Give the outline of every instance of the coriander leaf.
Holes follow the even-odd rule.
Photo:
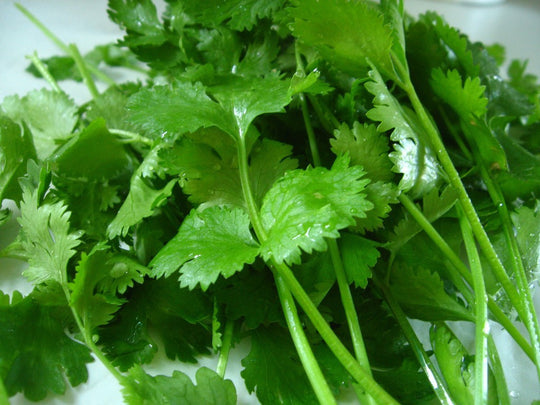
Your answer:
[[[403,308],[407,315],[414,318],[427,321],[448,320],[465,320],[474,322],[474,316],[462,305],[454,298],[450,297],[446,292],[443,282],[437,273],[424,268],[413,268],[406,265],[402,265],[396,264],[392,272],[392,278],[390,287],[393,295]]]
[[[445,73],[440,69],[433,69],[430,82],[435,94],[452,107],[462,119],[467,119],[473,116],[481,117],[486,114],[488,101],[484,94],[486,88],[481,83],[478,77],[473,78],[467,77],[464,82],[461,76],[457,70],[449,70]]]
[[[248,129],[250,125],[256,117],[263,114],[283,112],[283,108],[290,103],[291,99],[289,92],[289,82],[282,80],[276,75],[272,74],[261,78],[245,78],[238,76],[230,76],[228,80],[222,80],[221,84],[213,87],[209,90],[218,101],[227,114],[230,121],[234,123],[235,128],[234,132],[222,126],[219,126],[235,138],[245,139],[248,134]]]
[[[33,401],[43,400],[49,392],[63,394],[66,389],[66,377],[71,385],[76,386],[86,381],[89,376],[85,365],[93,360],[87,348],[66,335],[66,330],[70,327],[69,314],[65,307],[40,305],[32,294],[24,298],[14,293],[11,304],[3,301],[0,304],[0,342],[0,378],[4,384],[8,395],[12,396],[19,392],[23,392],[26,398]]]
[[[30,266],[22,273],[28,280],[36,284],[53,282],[57,282],[63,286],[66,282],[66,271],[69,259],[76,253],[75,248],[81,243],[79,239],[80,233],[70,232],[70,213],[62,202],[38,204],[38,189],[32,190],[27,186],[23,187],[23,199],[21,203],[21,216],[18,220],[22,227],[19,235],[21,244]]]
[[[118,212],[116,216],[108,226],[107,231],[109,238],[111,238],[121,235],[125,236],[130,228],[145,218],[151,216],[157,208],[164,204],[172,193],[172,190],[177,180],[173,179],[166,183],[162,188],[157,190],[148,184],[145,178],[156,174],[161,175],[158,156],[161,149],[167,147],[165,143],[159,144],[150,151],[131,178],[129,192]]]
[[[189,201],[197,205],[201,204],[205,207],[213,205],[232,205],[244,208],[244,201],[239,177],[236,146],[234,140],[224,132],[216,127],[201,129],[178,140],[172,148],[164,148],[159,152],[160,164],[168,174],[179,178],[179,183],[184,193],[188,195]]]
[[[189,200],[195,204],[199,204],[203,207],[214,205],[232,205],[240,207],[245,207],[238,168],[236,143],[228,135],[216,128],[205,128],[188,135],[177,141],[174,147],[164,149],[160,152],[161,166],[165,168],[168,174],[181,177],[179,182],[184,192],[189,195]],[[259,203],[273,183],[287,171],[297,167],[297,161],[289,157],[292,153],[292,148],[288,145],[267,139],[256,142],[249,152],[250,164],[249,168],[251,187],[256,200]]]
[[[270,189],[264,198],[260,213],[263,225],[267,232],[267,239],[262,243],[261,252],[266,261],[272,256],[279,263],[285,262],[291,264],[300,262],[301,249],[311,254],[312,250],[322,251],[326,249],[325,238],[338,238],[341,229],[354,225],[355,219],[364,217],[373,206],[365,197],[364,190],[369,181],[361,179],[365,174],[360,166],[349,167],[349,157],[341,156],[336,159],[331,169],[321,167],[289,171]]]
[[[367,200],[373,204],[373,208],[365,218],[357,218],[356,223],[353,229],[359,233],[363,234],[367,232],[373,231],[384,226],[384,221],[388,216],[392,209],[390,204],[397,204],[398,202],[399,191],[394,183],[386,182],[388,183],[377,181],[379,182],[370,183],[366,186],[365,191]]]
[[[131,96],[128,102],[127,107],[129,114],[129,121],[136,127],[142,130],[152,138],[167,137],[194,131],[203,127],[217,126],[229,134],[236,134],[236,129],[230,121],[228,115],[219,104],[215,102],[207,95],[204,87],[200,84],[193,84],[186,82],[176,82],[171,85],[155,86],[150,89],[143,89]]]
[[[184,288],[179,289],[177,281],[172,278],[148,279],[141,285],[136,285],[130,290],[129,299],[115,315],[113,320],[106,325],[99,328],[100,343],[107,356],[123,371],[127,370],[136,364],[150,363],[159,347],[164,349],[166,355],[170,360],[178,359],[183,362],[197,363],[197,356],[209,354],[210,334],[206,324],[211,313],[211,306],[210,301],[199,289],[191,290]]]
[[[165,33],[157,15],[157,11],[154,3],[150,0],[109,0],[108,5],[108,13],[111,20],[115,22],[127,31],[128,35],[123,41],[132,45],[153,44],[162,44],[165,40]]]
[[[272,274],[265,269],[261,271],[250,269],[250,271],[239,273],[227,280],[227,283],[216,288],[215,294],[220,305],[225,307],[226,320],[237,320],[242,319],[246,328],[250,329],[254,329],[263,324],[282,321],[283,317],[282,309],[276,294],[274,282]]]
[[[80,132],[76,134],[56,151],[49,159],[52,165],[52,170],[58,174],[65,177],[101,181],[114,178],[127,169],[130,162],[130,159],[123,145],[107,130],[104,119],[98,119],[85,128]]]
[[[377,262],[380,254],[377,249],[378,243],[350,233],[343,233],[342,237],[339,244],[342,257],[343,263],[349,284],[354,283],[355,287],[366,288],[368,280],[372,275],[371,269]]]
[[[441,39],[444,43],[458,59],[466,74],[471,77],[475,77],[479,74],[479,69],[474,60],[467,36],[454,27],[452,27],[445,22],[443,18],[435,13],[429,13],[426,15],[427,19],[431,19],[435,29]]]
[[[236,405],[236,391],[233,384],[230,380],[225,380],[213,371],[204,367],[197,369],[196,378],[197,385],[193,384],[189,377],[179,371],[174,371],[171,377],[161,375],[153,376],[149,375],[139,366],[134,366],[123,383],[124,387],[123,392],[126,403],[130,405],[198,405],[202,404],[213,405]]]
[[[521,145],[514,139],[505,134],[497,134],[497,139],[503,147],[508,163],[508,171],[501,170],[494,173],[494,178],[499,184],[505,195],[508,200],[512,200],[519,198],[526,200],[540,191],[540,159],[537,155],[530,152],[528,148]]]
[[[394,165],[393,171],[404,174],[399,184],[400,190],[408,192],[415,196],[420,196],[436,187],[440,180],[442,171],[436,158],[435,153],[427,142],[428,137],[424,134],[424,130],[411,111],[397,100],[390,92],[378,71],[374,69],[370,71],[370,80],[365,85],[366,89],[375,96],[373,101],[374,107],[366,113],[371,120],[380,122],[378,129],[381,133],[392,129],[390,139],[395,142],[394,147],[395,151],[389,155]]]
[[[296,71],[291,80],[290,87],[290,91],[291,95],[300,93],[315,94],[319,94],[323,95],[328,93],[332,91],[333,89],[329,84],[319,79],[320,77],[320,72],[316,71],[309,72],[308,76],[302,71]]]
[[[42,160],[46,158],[57,148],[58,144],[68,139],[74,129],[78,119],[77,114],[77,106],[67,95],[49,90],[43,89],[29,92],[28,94],[21,98],[17,96],[9,96],[5,98],[1,106],[5,113],[9,117],[14,121],[20,123],[25,122],[31,130],[38,158]]]
[[[255,200],[258,204],[262,203],[264,197],[278,179],[282,177],[286,173],[298,167],[298,161],[291,157],[292,153],[292,146],[265,138],[255,144],[250,152],[249,179],[250,177],[251,187]]]
[[[213,206],[201,212],[193,210],[183,222],[178,232],[156,256],[150,264],[152,269],[150,274],[156,277],[167,276],[180,269],[180,276],[181,286],[186,286],[192,289],[199,283],[204,291],[219,278],[220,274],[226,278],[241,270],[245,264],[253,263],[259,252],[259,247],[251,235],[249,227],[250,223],[248,215],[243,209]]]
[[[36,153],[30,133],[26,125],[20,126],[7,117],[0,114],[0,201],[6,198],[18,201],[21,195],[21,191],[18,182],[18,178],[23,176],[26,172],[27,161],[30,159],[36,159]]]
[[[116,296],[103,294],[99,291],[96,291],[97,284],[105,278],[109,276],[110,267],[106,265],[107,253],[103,250],[105,247],[99,245],[88,254],[83,252],[81,259],[76,268],[76,275],[72,283],[70,283],[70,289],[72,290],[70,304],[77,312],[83,322],[85,329],[92,331],[98,326],[105,324],[110,321],[113,313],[119,309],[121,302]]]
[[[526,272],[532,280],[538,279],[540,272],[540,215],[537,208],[534,210],[523,205],[512,214],[512,220],[515,226],[517,242],[522,255]]]
[[[349,153],[352,165],[359,165],[363,167],[366,172],[367,177],[373,182],[382,181],[387,182],[392,180],[394,176],[392,172],[392,163],[388,157],[389,148],[388,139],[385,135],[378,131],[375,126],[366,123],[362,125],[356,120],[352,128],[344,124],[334,131],[334,139],[330,140],[332,152],[337,155]]]
[[[249,392],[255,391],[258,399],[262,405],[285,404],[312,404],[318,402],[308,381],[290,337],[286,331],[277,327],[261,327],[251,333],[251,350],[241,363],[244,368],[241,373]]]
[[[424,196],[422,202],[422,213],[431,224],[440,218],[450,210],[455,204],[457,200],[457,193],[453,187],[447,185],[440,193],[437,188],[431,191]],[[409,216],[406,216],[398,222],[389,238],[389,244],[387,247],[396,253],[400,248],[417,234],[423,230],[416,220]]]
[[[128,83],[120,85],[112,86],[91,100],[87,106],[84,117],[91,122],[101,118],[105,120],[108,128],[119,129],[133,131],[134,127],[129,122],[127,118],[128,113],[126,107],[129,97],[140,89],[140,85],[133,83]]]
[[[391,78],[395,78],[391,56],[394,33],[391,26],[385,23],[383,14],[376,6],[364,1],[355,0],[351,1],[340,0],[336,1],[326,0],[305,0],[298,3],[290,12],[294,19],[293,32],[301,41],[318,49],[324,57],[337,67],[349,73],[356,74],[365,70],[368,66],[368,59],[379,68],[382,73]]]
[[[184,7],[184,11],[198,22],[204,25],[217,26],[226,23],[227,26],[237,31],[252,30],[259,20],[265,18],[271,18],[274,12],[278,10],[282,5],[282,1],[278,0],[202,0],[195,3],[185,2]]]

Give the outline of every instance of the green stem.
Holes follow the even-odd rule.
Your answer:
[[[225,325],[225,329],[223,335],[222,345],[221,346],[216,369],[216,373],[223,378],[225,374],[226,369],[228,362],[230,351],[232,347],[232,340],[234,328],[234,321],[228,320]]]
[[[2,379],[0,379],[0,405],[9,405],[9,397],[6,390],[4,385]]]
[[[360,366],[356,360],[350,353],[333,331],[296,278],[289,267],[283,263],[279,263],[272,257],[269,264],[282,279],[285,285],[308,317],[322,338],[339,361],[365,391],[369,393],[379,404],[398,404],[386,391],[381,388],[364,368]],[[258,207],[252,194],[248,171],[247,152],[245,143],[241,140],[237,142],[239,171],[243,194],[253,228],[258,239],[262,244],[267,238],[267,234],[258,212]]]
[[[489,325],[487,315],[487,297],[481,263],[470,224],[463,215],[459,215],[459,221],[472,275],[475,295],[475,365],[474,394],[475,404],[488,404],[488,353],[487,338],[489,335]]]
[[[321,404],[337,404],[332,392],[327,383],[303,330],[302,323],[299,317],[294,300],[290,292],[282,278],[276,273],[275,280],[277,289],[287,324],[292,338],[304,369],[318,399]]]
[[[499,354],[492,335],[490,334],[488,337],[488,351],[491,369],[495,380],[498,400],[500,405],[511,405],[511,401],[502,364],[500,360]]]
[[[72,54],[69,46],[67,45],[51,31],[38,19],[31,13],[25,7],[18,3],[14,4],[36,27],[41,30],[44,35],[48,38],[58,47],[66,54],[72,56]],[[114,85],[117,83],[115,81],[104,73],[99,70],[96,66],[92,65],[87,65],[88,70],[98,77],[103,81],[109,85]]]
[[[70,44],[68,49],[69,49],[71,57],[73,58],[82,77],[85,84],[89,90],[91,94],[94,99],[99,97],[99,92],[87,68],[86,64],[83,59],[76,45],[74,44]]]
[[[463,210],[470,224],[474,235],[480,247],[492,269],[495,276],[502,286],[519,315],[524,320],[531,319],[531,314],[528,307],[524,306],[521,298],[517,290],[511,281],[494,248],[486,232],[481,223],[480,219],[455,167],[440,137],[437,129],[421,103],[411,82],[403,88],[407,93],[412,105],[424,128],[429,139],[427,140],[433,147],[441,164],[447,175],[449,183],[454,187],[456,191]]]
[[[402,204],[413,217],[430,238],[446,257],[452,265],[467,282],[470,285],[474,284],[469,270],[461,260],[414,203],[405,194],[401,194],[399,198]],[[506,330],[532,361],[534,361],[534,354],[532,348],[516,327],[498,306],[492,298],[488,298],[488,307],[493,316]]]
[[[481,171],[482,177],[489,193],[497,209],[503,228],[505,239],[510,250],[511,263],[518,288],[519,294],[522,298],[523,305],[526,306],[525,317],[520,319],[525,325],[529,333],[532,346],[534,350],[535,364],[538,376],[540,379],[540,328],[536,311],[529,286],[517,240],[513,232],[513,226],[506,202],[503,194],[498,184],[494,182],[484,166],[482,166]]]
[[[360,326],[358,316],[349,285],[338,245],[336,239],[331,239],[327,241],[332,262],[339,290],[351,337],[355,356],[361,366],[372,376],[371,369]],[[357,390],[357,394],[364,397],[365,403],[373,404],[372,398],[365,394]]]
[[[439,402],[443,405],[447,405],[454,404],[437,370],[434,366],[429,357],[425,351],[414,330],[410,324],[405,314],[387,286],[375,276],[373,280],[378,288],[381,290],[390,308],[402,330],[426,375],[431,384]]]
[[[36,51],[28,57],[44,79],[48,82],[55,92],[59,93],[63,93],[63,90],[59,86],[57,82],[50,73],[47,68],[39,58]]]
[[[126,143],[131,143],[135,142],[142,143],[149,146],[154,145],[152,140],[137,133],[120,129],[111,128],[107,130],[112,134],[117,135],[125,139],[121,140]]]
[[[83,338],[86,345],[114,377],[121,383],[125,382],[125,377],[116,369],[105,355],[97,346],[94,341],[91,333],[85,326],[83,321],[75,309],[71,304],[71,294],[67,285],[67,275],[63,273],[62,288],[77,326]]]

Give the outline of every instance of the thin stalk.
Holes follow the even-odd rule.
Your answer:
[[[474,235],[480,247],[492,269],[495,276],[502,286],[519,315],[523,319],[531,319],[529,308],[523,305],[522,300],[517,290],[510,279],[495,250],[486,232],[481,223],[480,219],[455,167],[440,137],[437,129],[421,103],[411,82],[403,88],[407,93],[412,105],[424,128],[441,164],[446,173],[449,182],[455,189],[465,215],[470,223]]]
[[[360,365],[371,375],[371,371],[369,361],[360,327],[357,313],[349,286],[338,245],[335,239],[327,241],[334,269],[336,275],[337,281],[349,328],[350,331],[355,355]]]
[[[487,338],[489,335],[489,325],[487,315],[487,297],[481,263],[472,231],[469,223],[463,215],[459,215],[459,221],[472,275],[475,295],[475,363],[474,396],[475,404],[488,404],[488,351]]]
[[[9,405],[9,397],[6,390],[4,385],[2,379],[0,379],[0,405]]]
[[[490,333],[488,336],[488,352],[491,370],[496,383],[497,395],[500,405],[511,405],[511,401],[507,385],[503,367],[499,357],[497,348],[494,341],[493,337]]]
[[[234,328],[234,321],[227,320],[224,331],[223,336],[222,344],[220,348],[220,351],[216,368],[216,373],[223,378],[225,374],[231,348],[232,348],[232,340]]]
[[[294,300],[283,279],[277,274],[275,274],[275,281],[278,292],[285,317],[290,333],[307,376],[320,403],[331,405],[337,403],[331,390],[329,387],[311,348],[303,329],[296,307]]]
[[[410,324],[407,317],[387,286],[375,276],[373,280],[378,288],[382,291],[386,301],[400,326],[426,375],[431,384],[437,398],[442,405],[448,405],[453,404],[451,397],[447,390],[445,385],[437,370],[431,361],[428,355],[425,351],[414,330]]]
[[[270,265],[282,279],[285,285],[308,317],[322,338],[339,361],[364,390],[370,394],[374,400],[381,404],[398,404],[395,400],[385,391],[378,384],[350,353],[333,331],[296,278],[289,267],[283,263],[279,263],[271,257]],[[237,142],[239,171],[243,194],[253,228],[257,237],[262,244],[267,238],[267,233],[263,226],[251,188],[248,171],[247,152],[246,147],[243,141]]]
[[[83,338],[86,345],[107,369],[120,383],[124,382],[125,378],[112,364],[102,351],[98,348],[93,339],[91,333],[84,325],[83,321],[75,309],[71,304],[71,294],[67,286],[67,275],[63,273],[62,288],[70,309],[80,333]]]
[[[120,129],[111,128],[107,130],[112,134],[117,135],[123,138],[122,141],[126,143],[130,143],[137,142],[150,146],[154,145],[152,140],[137,133]]]
[[[355,356],[361,366],[372,376],[369,360],[360,327],[359,320],[350,289],[342,259],[338,244],[335,239],[329,239],[327,242],[338,286],[352,341]],[[311,154],[314,166],[321,166],[321,161],[316,139],[311,120],[307,103],[304,94],[300,92],[299,97]],[[296,47],[296,53],[297,69],[303,71],[303,67],[300,55]],[[372,399],[361,392],[357,389],[358,398],[363,397],[367,403],[372,404]]]
[[[50,73],[48,69],[39,58],[36,51],[33,54],[27,57],[37,69],[41,75],[49,84],[55,92],[59,93],[63,93],[63,90],[59,86],[57,82],[54,78]]]
[[[83,59],[76,45],[74,44],[70,44],[69,47],[70,54],[74,60],[86,86],[94,99],[99,96],[99,92],[87,68],[86,64]]]
[[[446,257],[452,265],[467,282],[470,285],[474,284],[469,270],[457,255],[428,220],[414,203],[403,193],[399,198],[402,204],[413,217],[430,238]],[[488,299],[488,307],[492,315],[506,330],[527,355],[530,359],[534,361],[534,353],[531,346],[516,327],[498,306],[496,302],[490,297]]]
[[[65,53],[70,56],[72,56],[71,50],[67,44],[66,44],[51,31],[38,19],[32,13],[19,3],[14,4],[36,27],[41,30],[44,35],[48,38],[59,48]],[[116,83],[114,80],[101,71],[94,65],[88,65],[88,70],[93,74],[100,78],[101,80],[109,85],[115,85]]]
[[[481,171],[482,177],[489,193],[497,209],[503,228],[505,239],[510,250],[512,260],[511,261],[519,293],[522,298],[523,304],[527,309],[526,313],[527,317],[522,319],[522,321],[528,329],[535,356],[535,364],[538,376],[540,379],[540,327],[534,304],[528,284],[528,282],[519,248],[516,238],[513,232],[513,226],[506,202],[503,194],[498,184],[494,182],[484,166],[482,166]]]

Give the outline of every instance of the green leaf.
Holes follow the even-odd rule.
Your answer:
[[[36,159],[36,153],[31,136],[27,127],[18,125],[6,116],[0,114],[0,201],[6,198],[18,201],[21,195],[21,191],[18,182],[18,178],[23,176],[26,172],[27,161],[30,159]]]
[[[123,392],[126,403],[130,405],[198,405],[202,404],[213,405],[235,405],[237,400],[234,385],[230,380],[225,380],[208,368],[202,367],[197,370],[196,377],[197,386],[193,384],[189,377],[179,371],[174,371],[171,377],[161,375],[153,376],[147,374],[140,366],[136,366],[130,370],[126,380],[122,383],[124,387]]]
[[[223,80],[220,85],[212,87],[210,90],[212,94],[218,101],[227,114],[230,121],[234,123],[235,129],[233,133],[230,129],[220,127],[235,138],[245,139],[248,134],[248,128],[256,117],[263,114],[283,112],[285,107],[290,103],[291,99],[289,92],[289,82],[282,80],[276,75],[269,75],[262,78],[243,78],[239,76],[231,76],[229,80]]]
[[[381,132],[392,130],[390,139],[395,142],[394,147],[395,151],[389,155],[394,165],[393,171],[404,174],[399,184],[399,189],[408,192],[415,196],[421,196],[436,187],[440,181],[442,172],[434,152],[426,140],[428,139],[414,113],[396,99],[388,89],[380,74],[375,70],[370,70],[371,80],[365,84],[366,89],[375,96],[373,101],[374,107],[366,113],[369,118],[380,123],[377,129]]]
[[[38,401],[44,399],[48,393],[63,394],[66,389],[66,378],[73,387],[87,381],[88,375],[86,364],[93,360],[87,348],[66,335],[66,331],[71,325],[66,307],[40,305],[34,298],[32,294],[24,298],[14,293],[11,304],[5,301],[0,303],[0,342],[0,378],[3,382],[9,396],[13,396],[18,392],[23,392],[26,398],[32,401]]]
[[[382,181],[387,182],[392,180],[394,176],[392,169],[392,163],[388,157],[389,149],[389,140],[385,135],[378,131],[375,125],[364,123],[363,125],[356,121],[351,129],[346,124],[342,124],[339,128],[334,131],[334,135],[335,139],[330,140],[332,152],[337,155],[349,153],[352,165],[359,165],[363,167],[366,172],[368,178],[373,182]]]
[[[70,213],[62,202],[38,204],[38,190],[31,190],[27,185],[23,189],[23,200],[21,204],[21,216],[18,221],[22,227],[20,234],[20,242],[28,261],[29,267],[22,273],[26,278],[35,284],[57,282],[64,286],[66,282],[66,271],[69,260],[76,253],[75,248],[81,243],[79,239],[80,233],[70,232]]]
[[[383,15],[379,9],[366,1],[356,0],[351,1],[339,0],[306,0],[299,2],[290,12],[294,19],[293,32],[301,41],[318,49],[324,57],[336,67],[347,72],[354,74],[364,71],[368,66],[368,59],[385,75],[391,78],[395,77],[392,64],[391,55],[394,33],[391,26],[386,24]]]
[[[373,268],[381,255],[377,249],[378,243],[351,233],[343,233],[342,237],[339,244],[342,257],[343,263],[349,284],[354,283],[355,287],[366,288],[368,279],[372,277],[372,273],[371,268]]]
[[[244,201],[239,177],[236,146],[234,140],[224,132],[216,127],[201,129],[180,139],[170,148],[164,148],[159,152],[160,166],[164,168],[168,174],[179,178],[179,184],[191,203],[204,207],[215,205],[229,205],[244,207]]]
[[[437,323],[430,328],[430,339],[436,358],[453,399],[458,403],[474,403],[475,369],[474,356],[469,355],[462,343],[450,329],[448,326],[442,323]],[[488,377],[488,405],[494,405],[498,403],[497,391],[493,375],[490,370]]]
[[[126,171],[130,161],[129,157],[123,145],[107,130],[104,119],[98,119],[83,130],[75,135],[68,141],[58,149],[50,159],[52,166],[52,170],[63,176],[73,178],[82,178],[88,180],[102,181],[107,179],[111,179],[119,175],[121,172]]]
[[[435,94],[452,107],[462,119],[466,120],[474,116],[480,117],[486,114],[488,101],[485,95],[485,86],[482,85],[478,77],[472,78],[468,77],[463,81],[461,76],[457,70],[449,70],[445,73],[440,69],[433,69],[430,82]]]
[[[108,128],[113,129],[120,129],[129,131],[133,131],[134,127],[127,118],[128,114],[126,107],[129,97],[140,89],[140,84],[128,83],[127,84],[112,86],[91,100],[87,106],[85,113],[85,118],[90,121],[94,121],[98,119],[104,119]]]
[[[157,209],[164,204],[172,193],[172,189],[178,180],[172,179],[160,189],[156,189],[149,185],[145,178],[159,173],[159,162],[158,155],[160,150],[167,145],[159,144],[155,148],[150,151],[131,178],[129,192],[118,212],[116,216],[108,226],[107,231],[109,238],[113,238],[119,235],[125,236],[130,228],[138,223],[143,219],[153,215]]]
[[[425,195],[422,201],[422,213],[431,224],[447,213],[455,204],[457,200],[457,194],[454,188],[447,186],[439,193],[439,189],[435,189]],[[388,237],[390,243],[387,247],[392,251],[396,252],[405,244],[416,235],[422,231],[422,229],[416,220],[409,216],[405,216],[395,227],[392,234]]]
[[[29,92],[28,94],[21,98],[17,96],[9,96],[5,98],[1,106],[5,113],[9,117],[14,121],[20,123],[25,122],[31,131],[38,158],[43,160],[47,157],[57,148],[58,144],[67,140],[71,135],[77,122],[77,105],[63,93],[54,92],[50,90],[43,89]]]
[[[167,276],[180,269],[180,275],[181,286],[186,286],[192,289],[199,284],[204,291],[218,279],[220,275],[226,278],[241,270],[247,264],[253,263],[259,252],[259,247],[250,232],[249,227],[250,223],[248,215],[240,208],[229,208],[213,206],[201,212],[193,210],[182,224],[177,235],[171,239],[152,261],[150,265],[152,269],[151,274],[156,277]]]
[[[154,3],[150,0],[109,0],[108,5],[108,12],[110,19],[126,30],[129,35],[123,40],[131,45],[154,44],[162,44],[165,40],[165,33],[163,27],[157,15],[157,11]]]
[[[276,294],[274,282],[272,274],[264,269],[260,271],[251,268],[249,272],[239,273],[227,280],[226,284],[215,291],[219,304],[225,307],[226,320],[237,320],[242,319],[246,328],[250,329],[254,329],[263,324],[282,321],[283,317],[282,309]]]
[[[187,132],[193,132],[200,128],[214,126],[218,127],[230,134],[235,134],[236,131],[227,114],[219,104],[215,102],[207,95],[204,87],[200,84],[191,84],[187,82],[176,82],[171,85],[155,86],[150,89],[143,89],[131,96],[127,105],[130,122],[136,127],[140,129],[153,138],[166,137],[171,137],[177,134],[183,134]]]
[[[164,167],[168,174],[180,177],[179,181],[184,193],[188,194],[191,202],[205,207],[213,205],[231,205],[239,207],[245,207],[238,168],[237,153],[236,145],[231,137],[216,128],[200,129],[192,134],[187,135],[175,143],[174,148],[164,148],[159,155],[161,161],[160,166]],[[255,199],[259,203],[275,181],[287,171],[297,168],[297,160],[290,158],[292,147],[269,139],[264,139],[256,142],[249,152],[250,165],[249,170],[251,186]]]
[[[427,321],[450,320],[465,320],[474,322],[474,316],[462,305],[454,298],[448,295],[443,282],[437,273],[424,268],[413,268],[406,265],[395,264],[392,273],[392,278],[390,287],[393,295],[403,308],[407,315],[414,318]]]
[[[374,183],[370,183],[366,186],[365,191],[367,200],[373,204],[373,209],[369,211],[368,215],[364,218],[358,218],[353,229],[359,233],[363,234],[384,227],[384,221],[389,215],[392,209],[391,204],[396,204],[399,202],[398,197],[400,193],[397,186],[393,183],[386,183],[378,181]]]
[[[279,404],[312,404],[318,402],[307,379],[289,335],[285,330],[275,327],[260,327],[251,334],[251,348],[249,353],[242,361],[243,369],[241,374],[244,379],[249,392],[255,391],[258,399],[262,405]]]
[[[81,259],[76,268],[76,275],[72,283],[70,283],[71,295],[70,305],[74,308],[82,320],[84,324],[85,329],[92,331],[98,326],[105,324],[112,318],[113,313],[119,309],[121,301],[114,296],[106,295],[96,290],[97,284],[109,275],[110,267],[106,265],[107,253],[103,251],[104,247],[100,246],[89,254],[83,253]]]
[[[355,218],[363,218],[373,206],[365,197],[364,190],[369,180],[361,179],[365,174],[361,167],[357,166],[348,167],[349,159],[343,156],[337,158],[331,170],[321,167],[290,171],[274,184],[264,198],[260,212],[264,228],[266,229],[268,238],[262,243],[261,252],[266,261],[272,256],[279,263],[285,262],[291,264],[300,262],[301,249],[309,253],[314,250],[321,251],[327,249],[325,238],[339,238],[339,230],[355,224]]]
[[[538,207],[534,210],[523,205],[512,214],[512,220],[515,227],[517,242],[523,258],[523,262],[525,269],[531,280],[538,279],[540,272],[540,215],[538,211]]]
[[[259,20],[265,18],[270,18],[282,5],[281,0],[202,0],[195,3],[186,2],[184,9],[187,14],[198,22],[204,25],[216,26],[225,23],[229,27],[237,31],[252,30]]]

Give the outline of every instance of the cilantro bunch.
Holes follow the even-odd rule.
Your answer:
[[[50,87],[5,98],[0,106],[0,198],[16,203],[1,210],[0,226],[15,215],[20,226],[17,237],[0,255],[28,263],[22,275],[35,286],[31,294],[0,294],[0,404],[20,391],[32,402],[65,392],[67,383],[76,386],[88,380],[86,364],[97,358],[119,382],[127,404],[236,404],[236,387],[225,376],[231,348],[246,341],[250,349],[241,361],[244,384],[262,404],[333,404],[348,394],[365,404],[424,403],[511,404],[511,398],[496,342],[489,330],[496,324],[505,329],[540,373],[540,326],[530,293],[539,273],[540,86],[521,61],[511,62],[507,80],[500,77],[501,49],[473,42],[433,12],[411,19],[399,0],[307,0],[287,2],[276,0],[167,0],[161,16],[151,0],[109,0],[108,16],[126,32],[117,44],[100,45],[86,55],[60,40],[23,7],[19,7],[65,54],[44,60],[33,54],[28,72],[44,78]],[[84,81],[92,100],[79,106],[61,89],[63,80]],[[160,351],[179,364],[173,375],[150,375],[145,369]],[[218,357],[216,370],[201,366],[192,382],[181,366],[213,353]],[[142,80],[117,83],[105,72],[117,68],[138,71]],[[469,324],[475,336],[472,348],[457,331],[454,320]],[[429,341],[420,341],[415,319],[429,328]],[[95,81],[103,81],[109,87],[100,93]]]

